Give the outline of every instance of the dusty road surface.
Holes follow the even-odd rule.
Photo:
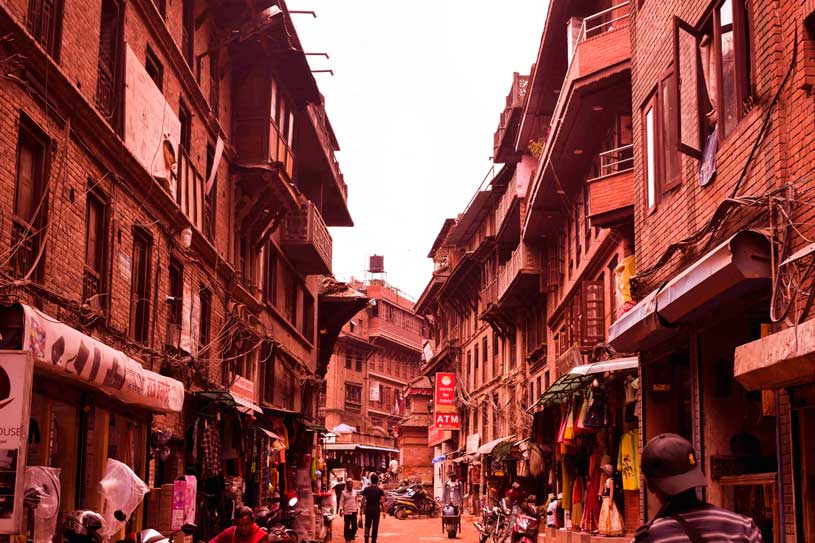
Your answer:
[[[462,520],[462,530],[455,540],[448,539],[446,533],[442,532],[440,518],[434,519],[424,517],[401,520],[388,516],[380,521],[378,543],[424,543],[450,541],[473,543],[478,541],[477,532],[468,516]],[[333,536],[332,543],[344,543],[342,524],[342,520],[338,518],[333,521]],[[359,528],[354,543],[364,543],[364,536],[362,527]]]

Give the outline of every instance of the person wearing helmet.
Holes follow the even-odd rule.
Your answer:
[[[750,543],[763,543],[762,535],[752,519],[699,500],[695,488],[705,486],[707,482],[691,443],[679,435],[667,433],[652,438],[643,449],[641,457],[641,470],[645,477],[648,489],[656,495],[662,506],[653,519],[638,529],[635,538],[635,543],[656,543],[664,541],[689,541],[693,543],[701,543],[705,541],[724,541]]]
[[[235,518],[235,525],[228,528],[213,538],[209,543],[265,543],[268,539],[268,533],[260,528],[254,521],[254,514],[251,508],[243,506],[236,509]]]

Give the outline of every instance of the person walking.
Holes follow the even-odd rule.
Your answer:
[[[649,491],[655,494],[662,506],[653,519],[638,529],[635,536],[635,543],[657,543],[665,541],[700,543],[719,541],[747,543],[763,543],[762,535],[752,519],[702,501],[697,498],[696,489],[707,484],[691,443],[679,435],[667,433],[656,436],[647,442],[641,456],[641,470],[645,477]]]
[[[362,507],[365,515],[364,534],[364,543],[376,543],[380,518],[380,514],[384,517],[386,513],[385,498],[385,492],[378,486],[379,478],[377,474],[372,474],[370,478],[370,485],[362,491]]]
[[[214,537],[209,543],[266,543],[268,540],[268,532],[260,528],[254,521],[254,514],[251,508],[245,506],[237,507],[235,514],[235,525],[228,528]]]
[[[345,487],[340,496],[339,507],[339,515],[343,517],[344,521],[344,536],[346,543],[355,539],[358,526],[357,520],[359,511],[357,500],[357,493],[353,488],[353,481],[349,478],[346,483]]]
[[[454,471],[451,471],[448,476],[448,480],[445,484],[442,495],[442,505],[453,505],[458,515],[461,506],[463,503],[463,484],[458,480],[457,475]]]

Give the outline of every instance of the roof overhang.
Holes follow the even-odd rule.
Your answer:
[[[751,299],[747,294],[768,286],[771,278],[770,242],[762,232],[743,230],[727,239],[657,290],[652,292],[610,326],[609,331],[609,343],[619,352],[636,352],[653,345],[675,333],[671,326],[695,319],[701,312],[710,310],[712,304],[719,305],[732,300],[734,308],[744,307],[736,301]]]
[[[456,224],[456,219],[450,218],[444,220],[444,222],[441,229],[437,235],[432,247],[428,254],[428,258],[433,258],[438,250],[444,243],[450,231]]]
[[[559,377],[529,409],[530,411],[540,405],[550,405],[564,402],[570,399],[575,392],[589,385],[596,375],[600,374],[634,370],[638,368],[638,356],[632,356],[603,361],[574,367],[567,373]]]
[[[459,218],[455,227],[450,233],[448,239],[448,243],[452,245],[462,244],[476,233],[483,219],[487,212],[489,204],[495,193],[491,190],[481,190],[476,193],[465,211]]]
[[[321,377],[325,375],[331,357],[338,337],[344,325],[369,304],[369,298],[344,283],[340,283],[331,277],[324,277],[318,297],[318,326],[319,334],[317,374]]]
[[[505,436],[494,440],[484,444],[479,447],[476,451],[476,455],[486,455],[491,454],[496,447],[501,444],[507,442],[515,437],[514,433],[513,435]]]

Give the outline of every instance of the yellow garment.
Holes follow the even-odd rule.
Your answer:
[[[617,470],[621,473],[623,488],[625,490],[639,490],[640,486],[640,469],[639,446],[639,434],[638,430],[632,430],[623,434],[620,441],[618,453]]]
[[[635,270],[635,255],[631,255],[624,258],[620,264],[614,269],[618,276],[617,285],[618,289],[618,300],[622,303],[618,304],[621,306],[623,303],[633,301],[630,290],[631,285],[629,280],[634,276]]]

